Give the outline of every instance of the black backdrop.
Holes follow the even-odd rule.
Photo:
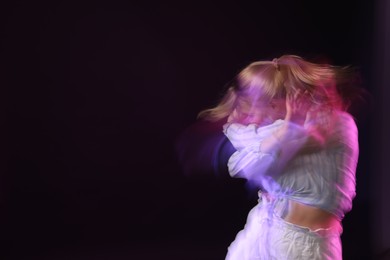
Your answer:
[[[215,165],[215,147],[223,142],[219,125],[201,124],[195,120],[199,111],[214,104],[220,96],[225,84],[244,66],[257,59],[271,59],[286,53],[299,55],[314,60],[326,60],[337,65],[355,65],[361,69],[364,86],[370,91],[374,5],[371,1],[258,1],[217,2],[155,1],[13,1],[1,7],[1,94],[3,131],[1,187],[1,253],[4,259],[223,259],[228,245],[243,226],[248,211],[256,202],[255,196],[247,191],[242,180],[229,178],[223,164]],[[369,180],[365,173],[369,166],[368,102],[359,105],[355,111],[360,134],[361,155],[358,170],[358,192],[353,211],[345,217],[343,238],[345,259],[371,259],[369,214]]]

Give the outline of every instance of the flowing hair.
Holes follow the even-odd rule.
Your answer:
[[[347,85],[349,76],[353,69],[349,67],[339,67],[326,64],[318,64],[309,62],[298,56],[294,55],[284,55],[279,58],[272,61],[259,61],[251,63],[240,72],[231,83],[227,91],[219,103],[215,107],[201,111],[197,117],[210,121],[217,121],[233,114],[242,115],[248,115],[259,109],[261,109],[274,98],[286,98],[287,93],[305,93],[309,95],[312,103],[319,106],[337,110],[346,110],[350,103],[350,97],[352,92],[347,90],[342,85]]]

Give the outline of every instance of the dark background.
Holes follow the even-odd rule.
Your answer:
[[[352,65],[360,68],[363,87],[368,91],[364,100],[352,107],[360,132],[360,159],[357,172],[357,195],[353,209],[344,220],[344,259],[374,259],[378,254],[373,237],[382,227],[373,222],[370,213],[374,211],[370,202],[376,198],[371,184],[376,180],[369,172],[374,162],[370,114],[381,113],[384,108],[377,105],[375,95],[380,95],[380,89],[374,89],[378,34],[376,15],[379,1],[258,1],[193,2],[181,1],[13,1],[1,6],[1,54],[2,154],[0,193],[1,255],[2,259],[224,259],[227,247],[244,224],[248,211],[256,204],[256,196],[245,189],[244,180],[230,178],[223,163],[227,155],[216,153],[224,141],[219,124],[207,124],[195,121],[199,111],[215,104],[221,95],[225,85],[236,73],[250,62],[261,59],[272,59],[283,54],[296,54],[312,60],[325,60],[336,65]]]

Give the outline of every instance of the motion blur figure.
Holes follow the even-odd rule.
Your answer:
[[[354,119],[347,111],[349,103],[342,85],[347,68],[309,62],[298,56],[286,55],[271,61],[260,61],[252,63],[239,73],[217,106],[200,112],[199,117],[211,121],[227,118],[222,130],[236,150],[227,162],[231,177],[246,178],[251,187],[258,188],[259,198],[258,203],[249,213],[245,227],[238,234],[229,247],[226,259],[230,260],[313,259],[326,259],[333,260],[342,259],[342,247],[340,238],[342,231],[341,222],[345,214],[352,209],[352,201],[355,196],[355,174],[358,158],[358,132]]]

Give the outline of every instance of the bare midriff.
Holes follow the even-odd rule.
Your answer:
[[[288,212],[283,219],[288,222],[297,225],[301,226],[306,227],[312,230],[312,231],[320,229],[325,229],[335,227],[337,228],[340,227],[340,222],[336,216],[322,209],[306,205],[290,200],[289,203],[289,207]]]

